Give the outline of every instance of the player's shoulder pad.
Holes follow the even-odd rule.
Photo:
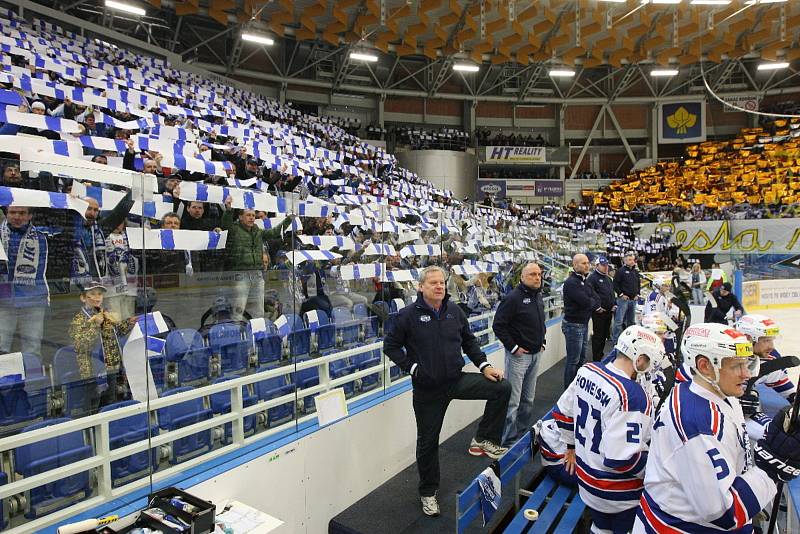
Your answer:
[[[699,435],[709,435],[719,440],[723,438],[724,418],[723,414],[716,404],[702,397],[691,391],[689,383],[680,383],[674,387],[669,399],[669,411],[674,425],[681,439],[685,442]]]
[[[638,383],[628,378],[622,377],[617,374],[612,372],[607,369],[608,364],[599,364],[591,362],[584,365],[582,369],[586,369],[587,371],[599,376],[606,382],[611,385],[613,390],[616,391],[619,409],[624,412],[640,412],[650,416],[652,410],[652,403],[649,396]]]

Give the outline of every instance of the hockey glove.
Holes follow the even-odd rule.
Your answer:
[[[768,427],[766,435],[763,439],[765,442],[764,446],[773,454],[778,457],[786,460],[791,463],[800,464],[800,429],[794,429],[790,434],[788,431],[790,417],[790,407],[786,406],[777,413]]]
[[[766,437],[757,443],[754,447],[755,464],[776,482],[782,482],[787,483],[791,481],[800,474],[800,465],[796,463],[793,465],[774,456],[765,446]]]
[[[760,411],[760,400],[758,391],[753,388],[748,391],[738,399],[745,417],[750,417],[757,412]]]

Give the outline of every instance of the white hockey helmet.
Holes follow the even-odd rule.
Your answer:
[[[660,336],[666,334],[668,328],[666,324],[661,317],[656,314],[650,314],[642,315],[641,322],[641,326],[646,329]]]
[[[735,329],[748,336],[753,343],[757,343],[761,337],[769,337],[774,338],[780,335],[780,328],[773,320],[763,315],[752,314],[742,316],[735,324]]]
[[[727,358],[733,358],[745,360],[752,376],[757,376],[760,366],[760,359],[754,355],[752,343],[746,335],[729,326],[717,323],[699,323],[689,327],[684,333],[681,345],[682,356],[689,366],[697,372],[697,359],[702,356],[708,359],[715,370],[718,379],[722,361]],[[711,383],[716,385],[716,379]]]
[[[649,330],[639,325],[632,325],[623,331],[618,338],[615,348],[621,354],[632,360],[635,369],[638,374],[646,373],[654,369],[660,369],[666,357],[664,346],[662,340]],[[649,357],[649,363],[647,367],[643,369],[636,368],[637,359],[643,355]]]

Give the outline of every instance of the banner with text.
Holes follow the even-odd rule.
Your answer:
[[[777,308],[782,307],[794,307],[800,305],[800,279],[780,279],[778,280],[767,280],[744,282],[742,304],[749,311],[761,309]]]
[[[722,99],[725,103],[724,110],[726,112],[740,112],[739,108],[749,111],[759,111],[759,104],[760,100],[758,95],[754,95],[734,96],[723,96]]]
[[[510,183],[506,185],[507,190],[511,196],[557,197],[564,196],[564,182],[561,180],[536,180],[525,183]]]
[[[659,103],[659,120],[658,139],[659,143],[686,143],[701,142],[706,140],[705,107],[705,100],[697,100],[672,103]]]
[[[546,163],[546,151],[545,147],[527,147],[505,146],[486,146],[486,162],[493,163],[528,163],[541,164]]]
[[[487,197],[498,198],[506,198],[506,180],[477,180],[476,185],[476,201],[480,202]]]
[[[790,254],[800,252],[800,226],[795,219],[781,219],[779,220],[736,220],[714,221],[691,221],[675,223],[644,223],[638,231],[640,237],[650,236],[654,233],[666,233],[671,236],[670,243],[679,245],[680,252],[692,254],[714,254],[718,253],[739,254]]]

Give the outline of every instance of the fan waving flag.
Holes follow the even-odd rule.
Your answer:
[[[127,235],[131,249],[136,250],[146,249],[153,250],[220,250],[225,248],[227,237],[227,230],[222,232],[194,230],[169,230],[163,229],[157,230],[138,228],[127,228]]]

